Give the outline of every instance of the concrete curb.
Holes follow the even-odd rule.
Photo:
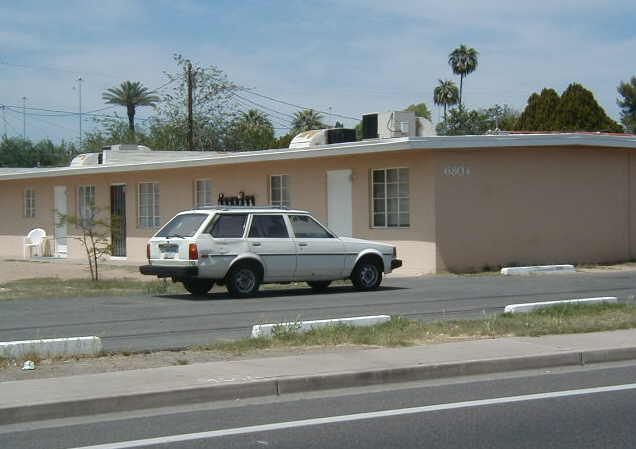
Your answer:
[[[102,351],[102,345],[100,337],[92,336],[75,337],[18,341],[8,342],[0,342],[0,357],[11,358],[27,357],[33,354],[46,356],[61,355],[67,355],[78,354],[76,355],[96,354]]]
[[[10,424],[55,418],[56,419],[92,414],[107,413],[216,401],[241,399],[344,388],[360,387],[392,383],[407,382],[472,375],[488,374],[555,367],[576,366],[636,359],[636,346],[603,350],[589,350],[552,353],[548,354],[425,365],[420,365],[360,371],[349,371],[309,376],[296,376],[261,379],[231,384],[186,388],[137,394],[116,395],[111,397],[100,397],[70,401],[55,402],[7,407],[0,406],[0,416],[3,424]]]
[[[593,304],[612,303],[618,303],[618,297],[597,297],[595,298],[587,298],[566,300],[552,301],[539,302],[507,305],[504,309],[504,313],[526,313],[534,310],[561,305]]]
[[[390,321],[391,317],[388,315],[377,315],[373,316],[353,317],[305,321],[287,322],[272,324],[253,325],[251,338],[268,337],[275,333],[275,329],[281,328],[287,330],[301,331],[305,332],[314,329],[331,326],[339,324],[357,327],[370,326]]]
[[[561,273],[576,273],[576,268],[572,265],[565,264],[561,265],[551,265],[535,266],[517,267],[501,268],[501,275],[522,275],[537,274],[544,273],[542,274]]]

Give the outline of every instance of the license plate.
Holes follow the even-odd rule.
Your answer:
[[[163,258],[166,259],[174,259],[175,255],[178,251],[178,245],[160,245],[160,249],[163,253]]]

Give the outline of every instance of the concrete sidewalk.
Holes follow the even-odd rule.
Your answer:
[[[455,342],[394,349],[364,349],[344,354],[328,354],[269,358],[206,363],[150,369],[32,380],[0,382],[0,423],[5,424],[31,421],[210,401],[281,395],[292,393],[469,375],[563,366],[573,366],[622,360],[636,359],[636,329],[612,332],[538,337],[519,337]]]

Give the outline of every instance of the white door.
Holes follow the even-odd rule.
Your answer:
[[[66,186],[54,186],[54,211],[55,233],[55,255],[59,257],[67,257],[67,229],[66,225],[59,226],[59,214],[67,214],[67,191]]]
[[[353,236],[352,188],[352,170],[334,170],[327,172],[327,186],[328,190],[327,194],[328,202],[328,226],[337,236]]]

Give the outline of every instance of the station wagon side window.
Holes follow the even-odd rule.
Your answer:
[[[334,236],[321,225],[311,217],[306,215],[290,215],[289,218],[296,238],[334,238]]]
[[[253,215],[252,221],[248,237],[253,238],[289,238],[289,234],[282,215]]]
[[[221,214],[216,217],[213,222],[210,231],[211,237],[220,238],[239,238],[243,236],[247,219],[247,214]]]

